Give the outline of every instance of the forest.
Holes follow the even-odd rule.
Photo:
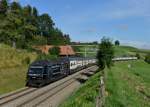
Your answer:
[[[29,5],[25,6],[21,6],[18,2],[13,1],[13,2],[8,1],[10,0],[0,0],[0,43],[8,44],[9,45],[16,48],[23,49],[27,49],[33,47],[31,46],[40,45],[63,45],[70,44],[70,39],[69,34],[67,34],[63,33],[60,29],[56,27],[54,22],[49,14],[45,13],[40,14],[36,7],[33,7]]]

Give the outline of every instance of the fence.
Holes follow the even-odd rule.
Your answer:
[[[100,84],[99,91],[99,95],[96,100],[96,107],[104,107],[105,101],[105,88],[104,77],[102,75],[100,78]]]

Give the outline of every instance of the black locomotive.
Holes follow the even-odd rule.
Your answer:
[[[87,67],[96,63],[96,59],[94,58],[80,58],[76,57],[70,58],[71,57],[66,57],[64,58],[60,58],[56,60],[45,60],[33,62],[30,66],[28,71],[27,74],[27,80],[26,84],[27,86],[31,86],[40,87],[49,83],[57,80],[68,75],[78,71]]]

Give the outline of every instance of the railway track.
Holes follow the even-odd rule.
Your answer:
[[[76,82],[76,78],[78,78],[82,75],[80,74],[77,75],[72,78],[65,81],[57,86],[52,88],[53,89],[48,90],[45,92],[41,93],[41,94],[36,96],[28,101],[17,107],[23,107],[30,106],[33,101],[36,101],[37,103],[33,105],[32,106],[32,107],[36,107],[42,103],[47,99],[51,97],[59,92],[63,89],[69,86],[73,83]]]
[[[48,98],[54,95],[66,87],[70,85],[75,81],[71,79],[69,80],[64,82],[64,83],[58,85],[60,86],[53,87],[53,88],[46,91],[38,95],[31,99],[26,102],[25,102],[22,104],[16,107],[28,107],[26,106],[31,105],[32,102],[35,101],[38,103],[32,105],[32,107],[36,107],[43,102]],[[50,91],[53,91],[51,94]],[[42,99],[41,101],[39,100]],[[44,99],[43,97],[44,95]]]
[[[23,89],[12,93],[4,96],[0,98],[0,107],[3,105],[8,103],[9,102],[14,101],[14,100],[19,98],[25,95],[32,93],[32,92],[37,90],[38,89],[34,88],[27,87]]]
[[[33,88],[28,88],[22,91],[15,93],[11,95],[11,94],[0,99],[0,107],[2,106],[7,107],[5,106],[14,107],[36,107],[43,103],[47,99],[55,95],[65,88],[71,85],[78,80],[77,79],[77,78],[82,77],[84,73],[88,73],[88,71],[90,75],[91,74],[91,70],[96,66],[93,66],[78,72],[70,76],[58,81],[47,86],[42,88],[37,89]]]

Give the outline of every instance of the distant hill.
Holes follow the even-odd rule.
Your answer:
[[[115,54],[116,58],[118,56],[131,56],[137,54],[135,53],[139,53],[144,59],[144,56],[148,53],[150,53],[150,50],[139,49],[131,46],[114,46]]]
[[[115,56],[128,56],[135,55],[135,53],[139,50],[137,48],[129,46],[114,46],[115,54]]]
[[[138,53],[144,57],[146,53],[150,53],[150,50],[139,49],[131,46],[114,46],[115,53],[115,57],[128,56],[133,56],[137,53]],[[85,47],[87,51],[87,55],[86,53],[87,57],[93,56],[96,56],[96,52],[95,54],[94,51],[91,50],[94,49],[92,50],[96,49],[99,47],[95,45],[92,46],[84,45],[82,46],[73,46],[74,50],[77,52],[78,52],[79,55],[84,56],[85,55],[84,51],[85,53]]]

